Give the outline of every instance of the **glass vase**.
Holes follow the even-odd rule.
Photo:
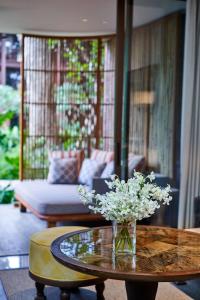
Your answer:
[[[126,254],[135,255],[136,253],[136,220],[135,220],[130,223],[120,223],[120,224],[115,221],[114,220],[112,226],[113,234],[113,250],[115,254]]]

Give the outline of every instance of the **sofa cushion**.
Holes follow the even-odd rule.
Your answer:
[[[106,166],[103,171],[101,175],[101,178],[107,178],[114,174],[114,161],[112,161],[108,163],[107,162]]]
[[[112,151],[106,151],[95,149],[94,150],[93,148],[92,153],[90,158],[93,160],[96,160],[102,163],[108,163],[113,160],[114,160],[114,152]]]
[[[77,182],[77,160],[74,158],[51,158],[50,160],[50,164],[48,176],[48,180],[47,178],[48,183],[55,184],[66,184],[64,183],[72,184]]]
[[[84,150],[70,150],[66,151],[62,150],[52,150],[54,151],[49,151],[49,161],[52,158],[76,158],[77,160],[77,174],[79,174],[84,157]]]
[[[79,183],[88,185],[90,188],[92,184],[92,179],[95,177],[100,177],[100,176],[102,172],[105,167],[105,163],[102,163],[96,160],[88,159],[84,159],[80,172],[79,177],[78,179]]]
[[[33,208],[41,214],[46,215],[76,214],[83,213],[88,213],[89,211],[87,207],[83,205],[80,199],[79,194],[77,189],[79,185],[70,185],[50,184],[45,180],[26,180],[21,182],[15,187],[15,191],[17,195],[25,201]]]

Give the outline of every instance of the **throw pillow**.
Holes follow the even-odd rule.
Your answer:
[[[92,185],[92,179],[95,177],[100,177],[102,172],[105,167],[105,163],[102,163],[98,161],[90,159],[84,159],[80,172],[79,177],[78,179],[79,183],[84,184],[90,186]]]
[[[72,184],[77,182],[77,160],[74,158],[62,158],[64,159],[58,158],[51,158],[50,162],[50,166],[49,170],[48,177],[47,181],[52,184],[64,184],[69,183],[67,184]]]
[[[107,178],[114,174],[114,161],[112,161],[108,163],[107,162],[106,166],[103,171],[101,175],[101,178]]]
[[[113,160],[114,160],[114,152],[112,151],[104,151],[102,150],[94,149],[92,150],[91,159],[96,160],[103,163],[108,163]]]
[[[62,159],[67,158],[76,158],[77,160],[77,174],[79,174],[83,159],[84,159],[84,151],[83,149],[81,150],[70,150],[66,151],[62,150],[57,150],[49,151],[49,160],[51,160],[51,158],[58,158]]]

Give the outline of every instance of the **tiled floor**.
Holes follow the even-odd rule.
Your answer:
[[[29,242],[30,236],[34,233],[44,229],[46,226],[45,222],[41,221],[32,214],[28,212],[26,213],[20,213],[19,207],[15,207],[11,204],[1,204],[0,207],[0,257],[4,256],[21,255],[27,255],[29,251]]]
[[[37,231],[41,230],[46,227],[45,223],[39,220],[29,213],[25,214],[20,213],[19,208],[16,208],[12,205],[0,205],[0,241],[1,239],[0,248],[0,270],[4,270],[21,269],[28,268],[29,264],[29,258],[28,254],[23,254],[28,253],[29,243],[29,238],[31,234]],[[0,280],[0,300],[7,300],[3,287]],[[4,181],[0,181],[0,188],[8,183]],[[21,256],[17,254],[23,253]]]
[[[29,256],[27,255],[22,255],[18,256],[6,256],[0,257],[0,270],[4,270],[21,269],[28,268],[29,264]],[[0,279],[0,300],[8,300],[3,286]]]
[[[0,299],[3,300],[7,300],[7,298],[2,284],[0,280]]]

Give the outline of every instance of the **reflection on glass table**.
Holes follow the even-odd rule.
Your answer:
[[[158,283],[162,281],[175,281],[192,279],[196,277],[200,277],[200,234],[198,234],[186,231],[163,227],[143,226],[137,226],[137,232],[136,255],[124,254],[116,254],[113,250],[113,240],[112,227],[107,227],[93,228],[74,233],[67,234],[54,241],[52,245],[52,252],[56,259],[63,264],[77,271],[105,278],[125,280],[128,300],[137,299],[144,294],[145,299],[155,300]]]

